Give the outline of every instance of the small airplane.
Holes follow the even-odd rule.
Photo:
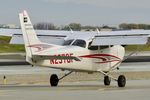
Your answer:
[[[26,55],[26,61],[33,65],[52,68],[64,70],[68,70],[70,72],[59,78],[56,74],[52,74],[50,77],[50,85],[55,87],[56,86],[57,86],[60,80],[69,75],[73,72],[78,71],[90,73],[98,72],[104,75],[104,85],[108,86],[111,82],[111,79],[117,81],[119,87],[125,87],[126,83],[126,77],[123,75],[119,75],[119,77],[115,79],[112,75],[111,77],[111,72],[119,68],[119,67],[121,63],[125,58],[124,59],[125,54],[125,50],[123,46],[121,45],[140,45],[149,44],[150,31],[148,30],[134,31],[124,31],[102,32],[95,33],[77,32],[77,35],[73,32],[65,37],[64,40],[63,44],[61,45],[50,43],[41,42],[37,36],[29,17],[27,11],[23,11],[23,12],[19,14],[19,17],[25,45]],[[111,34],[114,33],[113,35]]]

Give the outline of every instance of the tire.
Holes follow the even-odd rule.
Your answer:
[[[50,84],[52,87],[56,87],[58,84],[59,80],[57,75],[56,74],[52,74],[54,75],[51,75],[50,80]]]
[[[126,83],[126,79],[124,75],[120,75],[118,78],[118,87],[125,87]]]
[[[109,86],[111,81],[112,80],[108,77],[110,76],[104,76],[104,84],[105,86]]]

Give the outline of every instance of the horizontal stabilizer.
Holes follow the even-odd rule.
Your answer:
[[[58,45],[63,45],[65,36],[49,35],[37,35],[37,36],[40,40],[41,41],[45,43],[53,44]],[[23,38],[22,34],[13,34],[13,35],[10,41],[10,44],[24,44]]]

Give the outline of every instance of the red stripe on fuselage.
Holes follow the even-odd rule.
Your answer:
[[[102,63],[100,64],[104,63],[115,62],[119,62],[121,60],[110,60],[112,61],[108,61],[100,62],[94,62],[97,63]]]
[[[87,55],[85,56],[81,56],[79,57],[86,58],[95,58],[100,59],[104,61],[108,60],[107,59],[102,57],[98,57],[94,56],[96,57]]]
[[[107,54],[90,54],[92,55],[87,55],[81,56],[79,57],[87,58],[100,57],[100,56],[109,57],[113,57],[119,59],[121,58],[118,57],[113,55]]]
[[[113,62],[120,61],[122,60],[118,57],[110,54],[93,54],[89,55],[79,56],[82,58],[95,58],[103,60],[101,61],[103,62],[94,62],[97,63],[104,63]],[[110,60],[109,57],[112,57],[112,59],[115,58],[117,60]],[[106,58],[105,59],[105,57],[106,57]]]

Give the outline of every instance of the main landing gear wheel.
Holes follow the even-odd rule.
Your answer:
[[[58,84],[59,80],[57,75],[56,74],[52,74],[50,78],[50,84],[52,87],[56,87]]]
[[[126,83],[126,79],[124,75],[120,75],[118,78],[117,83],[118,81],[118,86],[121,87],[125,87]]]
[[[104,84],[105,86],[109,86],[111,81],[110,77],[108,76],[104,76]]]

